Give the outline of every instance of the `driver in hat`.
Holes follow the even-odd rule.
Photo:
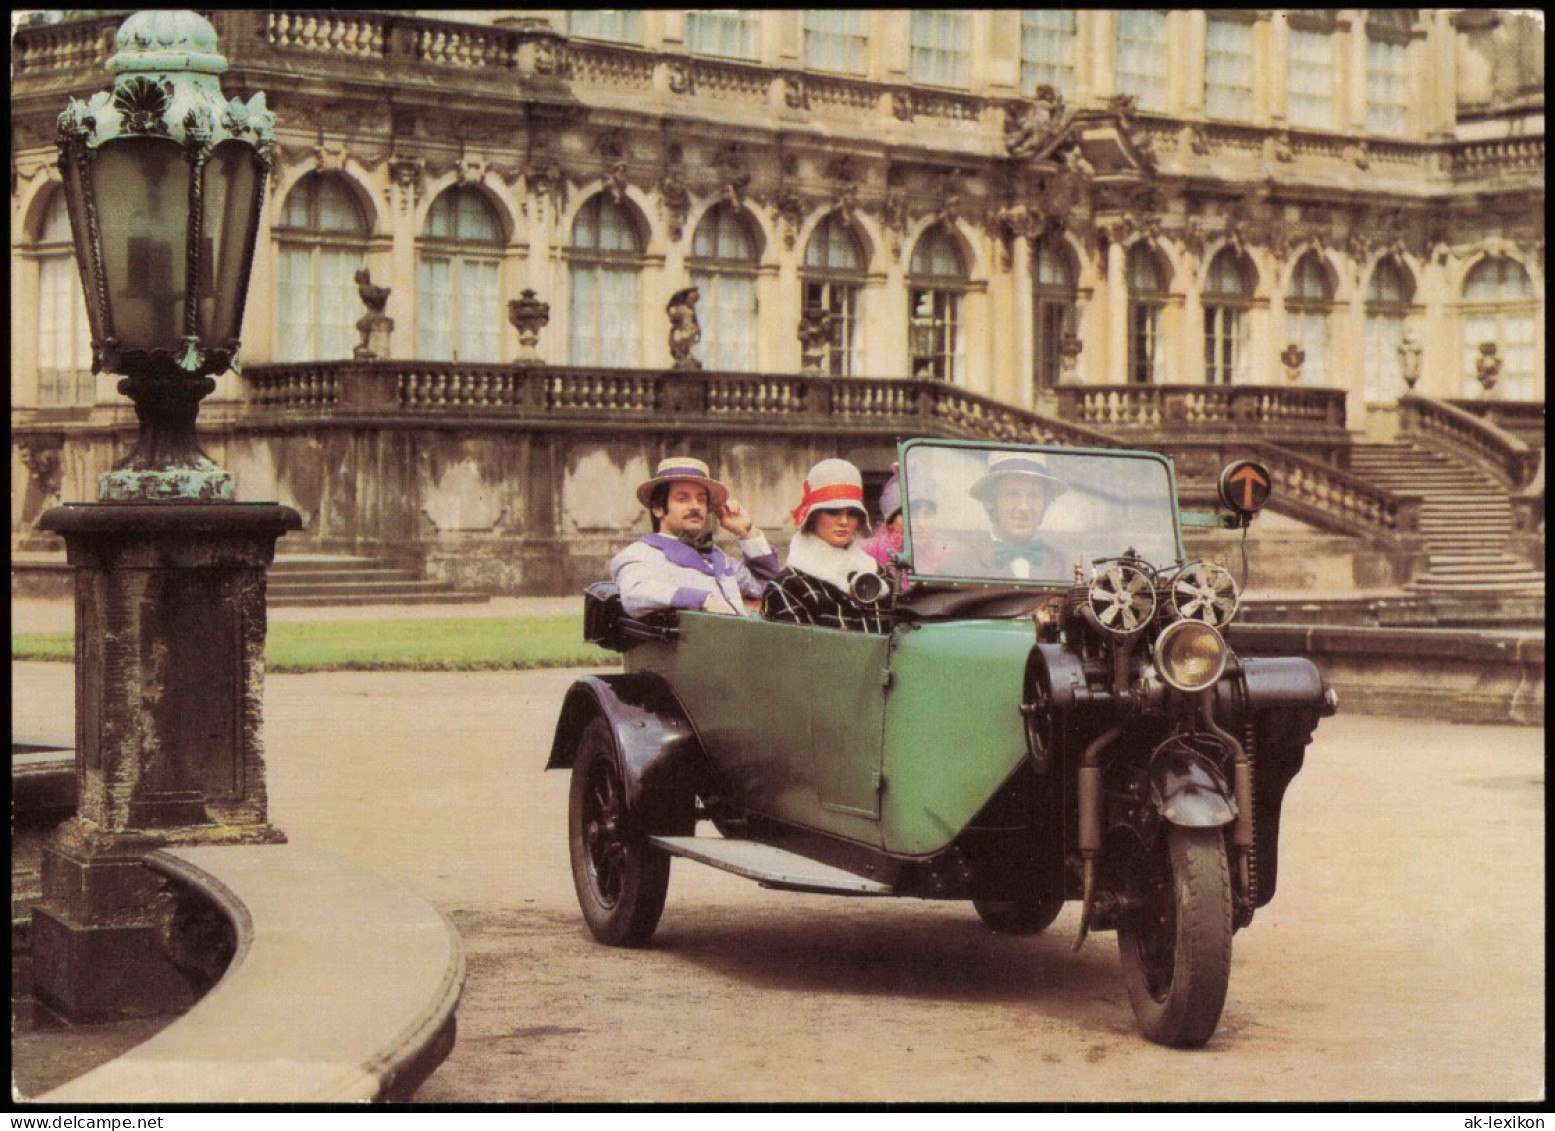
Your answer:
[[[962,548],[952,566],[942,567],[942,571],[978,577],[1002,577],[1019,579],[1052,578],[1062,575],[1062,563],[1038,531],[1048,505],[1067,488],[1064,483],[1049,473],[1044,455],[1035,452],[990,452],[986,473],[974,483],[969,493],[983,504],[991,523],[991,537]]]
[[[744,599],[759,600],[765,586],[779,571],[777,554],[725,485],[712,478],[707,463],[682,455],[662,459],[654,476],[637,487],[637,498],[649,511],[653,529],[613,557],[610,568],[626,613],[633,615],[664,609],[685,609],[744,616]],[[741,559],[732,558],[713,544],[718,524],[738,539]]]

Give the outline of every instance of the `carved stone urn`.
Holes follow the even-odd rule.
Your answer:
[[[540,332],[549,322],[549,305],[537,299],[534,289],[523,289],[520,299],[510,300],[508,307],[509,321],[519,333],[520,351],[515,362],[533,364],[541,362],[537,349]]]
[[[1292,384],[1298,384],[1301,378],[1302,368],[1306,359],[1305,351],[1296,343],[1290,342],[1278,358],[1284,367],[1287,381]]]

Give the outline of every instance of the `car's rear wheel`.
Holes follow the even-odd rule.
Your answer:
[[[1063,907],[1062,898],[1045,896],[1010,899],[994,899],[975,897],[972,902],[975,909],[985,925],[998,934],[1029,935],[1042,932],[1054,922]]]
[[[650,844],[643,833],[633,827],[609,726],[603,718],[594,718],[581,730],[572,772],[569,811],[569,835],[572,872],[581,910],[594,937],[603,944],[628,947],[646,945],[655,931],[665,903],[670,867],[670,855]]]
[[[1175,1047],[1200,1047],[1213,1035],[1224,1005],[1229,980],[1233,926],[1233,900],[1224,838],[1221,829],[1193,829],[1170,826],[1154,850],[1137,858],[1130,882],[1131,893],[1138,901],[1138,910],[1119,925],[1118,936],[1124,979],[1140,1029],[1150,1040]]]

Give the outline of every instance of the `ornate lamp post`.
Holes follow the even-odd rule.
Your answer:
[[[279,535],[302,524],[296,511],[271,503],[235,503],[232,477],[201,451],[194,431],[200,400],[214,389],[212,375],[234,367],[275,120],[258,94],[247,103],[223,100],[217,76],[226,69],[211,24],[191,12],[152,11],[133,14],[118,30],[114,90],[71,102],[59,122],[60,163],[93,336],[94,369],[123,373],[118,389],[133,399],[141,427],[133,450],[99,480],[99,502],[61,505],[45,513],[39,526],[63,534],[76,581],[76,816],[62,825],[43,851],[43,901],[33,914],[34,991],[39,999],[73,1020],[178,1010],[201,990],[169,947],[176,904],[143,861],[147,852],[168,845],[267,843],[285,839],[269,824],[261,747],[266,570]]]

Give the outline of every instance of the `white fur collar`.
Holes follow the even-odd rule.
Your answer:
[[[847,592],[849,575],[860,572],[878,573],[878,564],[873,557],[861,549],[857,537],[849,546],[842,548],[832,546],[817,536],[800,530],[790,542],[786,565],[827,582]]]

